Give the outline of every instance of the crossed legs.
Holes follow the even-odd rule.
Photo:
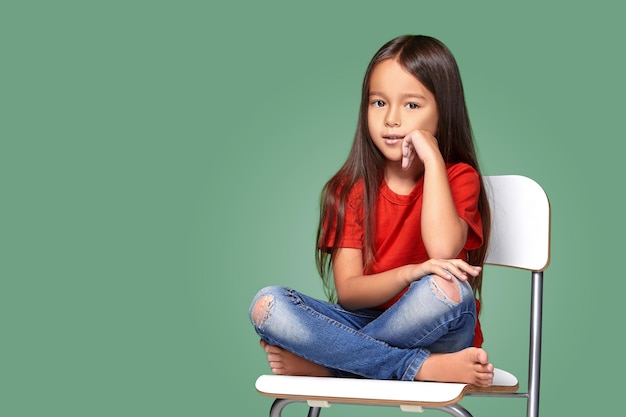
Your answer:
[[[452,382],[468,383],[481,387],[490,386],[493,381],[493,365],[489,363],[487,354],[483,349],[471,347],[450,353],[431,353],[427,355],[419,367],[415,369],[413,379],[425,381]],[[331,370],[323,366],[310,361],[276,345],[262,340],[261,346],[267,355],[268,362],[273,373],[283,375],[331,376]],[[264,295],[257,299],[251,309],[251,316],[255,325],[259,325],[266,320],[270,314],[269,310],[273,300],[273,295]],[[309,326],[294,325],[293,329],[297,330],[309,328]]]

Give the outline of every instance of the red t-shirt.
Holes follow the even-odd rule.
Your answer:
[[[374,274],[409,264],[426,262],[429,258],[421,238],[421,209],[423,193],[423,177],[409,195],[397,195],[383,182],[380,188],[376,204],[375,260],[371,266],[365,270],[365,274]],[[481,247],[483,242],[482,223],[478,207],[478,198],[480,191],[480,183],[478,174],[472,167],[464,163],[447,164],[448,178],[452,195],[458,214],[468,225],[467,240],[458,258],[466,259],[467,251]],[[343,235],[338,247],[363,249],[364,225],[362,198],[363,184],[359,183],[351,191],[346,205]],[[481,346],[483,341],[480,324],[477,320],[474,342],[474,346]],[[394,304],[404,293],[406,289],[378,308],[385,309]],[[477,309],[480,307],[477,299]]]

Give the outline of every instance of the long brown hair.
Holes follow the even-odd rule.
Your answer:
[[[435,38],[419,35],[406,35],[395,38],[381,47],[369,63],[364,77],[358,123],[352,146],[347,159],[341,168],[323,187],[320,204],[320,220],[317,233],[316,263],[329,300],[336,300],[332,271],[332,259],[343,234],[345,208],[349,193],[358,182],[363,182],[364,236],[364,267],[370,266],[375,261],[375,213],[376,201],[385,166],[385,158],[374,144],[368,130],[368,109],[370,78],[376,64],[387,59],[396,59],[407,71],[413,75],[434,95],[438,109],[437,141],[444,161],[448,163],[467,163],[479,173],[481,184],[478,206],[483,226],[483,245],[479,248],[468,252],[468,262],[473,265],[483,265],[487,251],[490,231],[490,213],[475,149],[472,130],[465,101],[464,92],[458,66],[452,54],[444,44]],[[476,297],[481,296],[482,274],[470,281]],[[335,234],[325,232],[334,225]]]

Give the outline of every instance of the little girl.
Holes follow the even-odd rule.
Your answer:
[[[482,339],[478,322],[477,305],[489,232],[490,216],[476,155],[460,76],[456,61],[446,46],[434,38],[423,36],[401,36],[385,44],[373,57],[365,74],[358,125],[350,154],[341,169],[329,180],[322,192],[317,251],[318,268],[331,302],[317,300],[289,288],[267,286],[255,296],[250,309],[250,316],[274,374],[364,377],[378,379],[418,380],[470,383],[479,386],[490,386],[493,380],[493,367],[481,347]]]

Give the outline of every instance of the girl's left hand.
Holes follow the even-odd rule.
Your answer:
[[[462,281],[468,281],[470,274],[473,278],[479,275],[482,268],[477,266],[470,265],[463,261],[459,264],[457,260],[453,261],[447,261],[454,266],[452,267],[444,267],[443,270],[445,274],[442,278],[450,280],[456,278]]]
[[[416,156],[421,160],[424,166],[430,158],[441,156],[438,146],[437,140],[429,131],[423,130],[415,130],[407,135],[403,140],[402,145],[402,168],[407,169],[411,166]]]
[[[468,281],[469,277],[470,276],[474,277],[478,275],[482,269],[481,267],[471,265],[460,259],[430,259],[423,264],[429,274],[434,274],[446,280],[458,279],[462,281]]]

